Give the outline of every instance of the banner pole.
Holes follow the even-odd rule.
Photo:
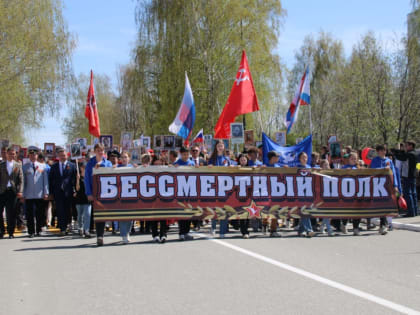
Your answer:
[[[78,160],[76,157],[76,166],[77,174],[79,177],[79,169]]]
[[[312,136],[313,130],[312,120],[311,109],[311,104],[309,104],[309,112],[310,128],[310,133]]]
[[[258,113],[260,125],[261,133],[261,138],[262,136],[263,128],[262,121],[262,117],[261,112],[259,109]]]

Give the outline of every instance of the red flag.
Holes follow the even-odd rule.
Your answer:
[[[89,133],[94,136],[98,138],[100,137],[100,128],[99,119],[96,102],[94,90],[93,79],[93,73],[91,69],[90,87],[89,85],[89,87],[86,105],[85,112],[85,116],[89,121]]]
[[[234,122],[235,118],[240,115],[260,110],[252,79],[245,51],[242,51],[242,58],[236,78],[231,91],[230,95],[224,108],[215,127],[215,134],[214,138],[219,139],[225,139],[230,138],[230,124]]]

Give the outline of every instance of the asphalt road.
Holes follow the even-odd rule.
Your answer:
[[[176,231],[172,231],[166,244],[153,244],[150,235],[134,235],[130,244],[121,245],[119,236],[105,236],[105,247],[96,248],[95,239],[81,239],[77,236],[58,237],[52,236],[31,239],[23,237],[0,240],[1,265],[0,314],[104,314],[313,314],[384,314],[413,313],[420,310],[420,233],[406,231],[393,231],[383,237],[374,232],[364,232],[363,236],[355,237],[351,235],[334,237],[321,236],[310,239],[296,237],[296,233],[283,233],[284,237],[273,239],[261,235],[245,240],[240,238],[238,233],[230,234],[223,240],[209,240],[205,230],[192,241],[178,242]]]

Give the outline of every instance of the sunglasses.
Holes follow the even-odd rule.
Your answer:
[[[194,149],[196,150],[191,150],[191,152],[198,152],[198,150]]]

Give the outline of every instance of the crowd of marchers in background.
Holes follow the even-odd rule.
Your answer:
[[[122,238],[122,244],[130,243],[130,235],[139,234],[151,234],[154,241],[158,243],[166,243],[168,229],[175,228],[175,222],[169,220],[126,222],[94,222],[94,211],[92,211],[92,176],[94,168],[105,167],[134,167],[165,166],[210,167],[214,166],[263,168],[264,167],[288,167],[279,163],[279,153],[272,151],[267,153],[267,163],[263,163],[262,147],[250,147],[244,152],[236,154],[224,146],[224,141],[218,141],[209,155],[200,145],[193,144],[190,148],[183,147],[179,150],[155,152],[151,149],[142,155],[138,164],[132,163],[130,153],[126,151],[120,152],[116,150],[105,152],[103,144],[95,144],[93,151],[88,151],[80,160],[72,161],[68,152],[62,147],[57,147],[55,159],[47,159],[42,151],[33,145],[28,148],[28,158],[25,163],[19,160],[17,153],[13,147],[3,147],[1,151],[0,174],[0,238],[13,238],[16,233],[26,234],[30,238],[46,235],[50,231],[56,231],[62,236],[69,234],[80,234],[80,237],[89,238],[96,232],[97,246],[103,246],[105,233],[120,234]],[[407,210],[400,215],[413,217],[419,214],[418,206],[419,186],[418,158],[415,151],[416,143],[408,140],[398,148],[389,150],[385,145],[376,145],[376,155],[368,165],[361,159],[361,152],[353,149],[349,145],[344,149],[339,160],[332,160],[327,146],[322,147],[319,152],[312,152],[310,166],[305,152],[300,153],[298,168],[345,169],[376,168],[391,168],[394,179],[394,188],[397,195],[404,198],[407,204]],[[193,239],[190,229],[197,231],[208,224],[211,236],[216,236],[217,226],[220,239],[225,237],[227,233],[239,230],[243,238],[248,239],[250,232],[267,234],[271,237],[281,237],[283,229],[295,229],[300,236],[312,237],[318,234],[327,234],[334,237],[338,233],[347,234],[349,226],[355,236],[360,235],[362,230],[372,230],[378,228],[379,234],[384,235],[392,228],[392,218],[379,217],[379,228],[368,219],[362,221],[358,219],[314,219],[304,218],[280,220],[275,219],[211,220],[210,222],[182,220],[177,221],[179,240],[184,241]],[[362,228],[361,223],[366,225]]]

